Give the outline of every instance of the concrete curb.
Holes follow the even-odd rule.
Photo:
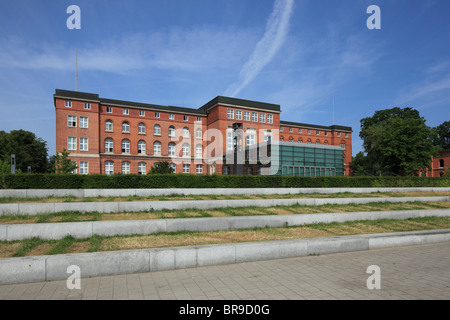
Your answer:
[[[297,257],[320,254],[327,254],[376,249],[381,248],[443,242],[450,241],[450,230],[424,231],[322,238],[289,240],[200,246],[163,248],[124,251],[27,257],[23,258],[8,258],[0,259],[0,285],[23,283],[41,282],[59,280],[67,280],[72,274],[67,272],[69,266],[75,265],[80,268],[82,278],[161,271],[208,266]]]
[[[331,213],[303,214],[259,216],[200,218],[134,220],[54,223],[16,224],[6,224],[0,225],[0,241],[11,241],[22,240],[37,237],[47,240],[56,240],[61,239],[68,235],[78,239],[88,238],[94,235],[107,236],[144,235],[155,233],[161,233],[183,231],[197,231],[202,232],[224,230],[232,230],[271,227],[296,226],[311,224],[368,220],[389,219],[406,219],[424,217],[450,217],[450,209],[436,209],[434,210],[411,210]]]
[[[51,203],[24,203],[0,204],[0,216],[5,215],[35,215],[47,213],[55,213],[67,211],[90,212],[108,213],[129,212],[138,212],[167,209],[172,210],[195,209],[208,209],[232,207],[246,207],[250,206],[263,207],[300,205],[348,204],[364,204],[378,202],[411,202],[418,201],[423,202],[450,201],[450,196],[436,196],[434,197],[404,197],[382,198],[375,197],[369,198],[319,198],[285,199],[255,199],[233,200],[211,200],[155,201],[105,202],[73,202]]]
[[[108,197],[113,196],[117,197],[138,196],[157,196],[180,195],[234,195],[239,194],[258,195],[285,194],[338,193],[346,192],[355,193],[392,192],[441,192],[450,191],[450,187],[376,187],[372,188],[240,188],[190,189],[186,188],[164,189],[0,189],[0,198],[5,198],[9,197],[18,198],[31,198],[60,197],[73,196],[78,198],[93,197]]]

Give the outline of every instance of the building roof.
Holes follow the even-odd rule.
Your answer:
[[[260,102],[248,100],[234,98],[221,96],[217,96],[217,97],[213,99],[209,102],[199,108],[207,112],[211,108],[218,105],[227,105],[239,107],[243,107],[256,109],[267,110],[267,111],[281,113],[280,105]]]
[[[285,121],[280,121],[280,125],[284,126],[288,126],[302,128],[313,129],[317,129],[335,131],[353,132],[352,128],[351,127],[336,125],[329,126],[325,126],[310,124],[301,123]]]

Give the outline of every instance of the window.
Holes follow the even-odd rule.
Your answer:
[[[289,142],[293,142],[294,140],[292,136],[290,137],[289,138]]]
[[[311,139],[308,139],[307,142],[309,144],[313,143],[312,142]]]
[[[302,129],[300,127],[298,130],[298,133],[302,133]]]
[[[146,142],[141,140],[141,141],[138,142],[138,154],[146,154]]]
[[[326,141],[325,139],[324,144],[324,145],[328,145],[329,144],[327,139]]]
[[[230,174],[230,170],[229,166],[225,166],[227,165],[223,166],[222,170],[222,174],[224,175],[228,175]]]
[[[172,126],[170,126],[169,129],[169,137],[175,137],[175,128]]]
[[[266,114],[264,113],[260,113],[259,116],[259,122],[265,123],[266,121]]]
[[[273,122],[273,115],[271,114],[267,114],[267,123],[272,124]]]
[[[80,174],[84,174],[85,175],[89,174],[89,166],[88,162],[82,161],[80,161]]]
[[[159,112],[155,112],[154,116],[156,117],[154,118],[160,118],[160,113]]]
[[[125,109],[127,108],[123,109],[123,115],[129,115],[129,109]]]
[[[227,131],[227,150],[232,150],[234,149],[233,134],[233,129],[231,128],[230,127]]]
[[[246,121],[250,121],[250,112],[248,111],[244,111],[244,120]]]
[[[145,115],[145,111],[143,110],[139,110],[139,116],[144,117]]]
[[[108,153],[113,153],[113,140],[111,138],[107,138],[105,141],[105,152]]]
[[[197,128],[196,131],[196,138],[198,139],[202,139],[202,130],[201,128]]]
[[[190,118],[186,115],[184,115],[183,118],[184,121],[188,121],[189,119]]]
[[[320,131],[318,129],[316,132],[316,135],[320,135]]]
[[[311,134],[311,130],[308,130],[307,133],[310,134]]]
[[[169,143],[168,148],[168,155],[171,156],[175,156],[175,143]]]
[[[126,139],[125,138],[122,142],[122,153],[130,153],[130,141]]]
[[[114,173],[114,163],[111,161],[106,161],[105,164],[105,174],[108,175],[113,175]]]
[[[189,174],[190,172],[190,165],[188,164],[183,164],[183,173],[185,174]]]
[[[341,143],[340,146],[342,149],[345,149],[345,143]]]
[[[157,141],[155,143],[154,141],[153,148],[153,154],[156,155],[161,155],[161,143]]]
[[[284,129],[283,127],[280,127],[280,128],[281,133]]]
[[[272,133],[271,130],[265,130],[264,133],[264,142],[270,142],[272,137]]]
[[[444,167],[445,162],[444,164],[444,159],[440,159],[439,162],[439,166],[440,168],[444,168],[445,166]]]
[[[72,101],[65,101],[65,107],[71,108],[72,106]]]
[[[347,134],[346,132],[345,137],[348,138],[349,136],[348,132]]]
[[[77,168],[76,168],[72,170],[71,173],[73,174],[77,174]],[[77,162],[75,161],[71,161],[71,165],[72,164],[76,166],[77,166]]]
[[[130,174],[130,162],[124,161],[126,162],[122,162],[122,174]]]
[[[324,135],[327,136],[328,136],[328,132],[326,131],[324,131]]]
[[[236,120],[242,120],[242,111],[240,110],[236,110]]]
[[[247,133],[247,146],[250,146],[255,144],[255,131],[253,130],[248,130]]]
[[[146,130],[145,125],[144,123],[139,123],[138,128],[138,133],[141,134],[145,134]]]
[[[142,175],[146,175],[146,163],[144,162],[139,162],[138,165],[138,174]]]
[[[77,117],[75,116],[68,115],[68,127],[77,127]]]
[[[80,149],[78,150],[83,151],[88,151],[88,138],[83,138],[82,136],[80,139]]]
[[[84,109],[86,110],[90,110],[91,108],[91,104],[89,103],[84,103]],[[81,169],[80,172],[81,174]]]
[[[171,168],[173,173],[176,173],[176,164],[172,163],[170,163],[169,166]]]
[[[341,135],[340,131],[339,133],[338,131],[337,136],[340,137]]]
[[[122,125],[122,132],[127,133],[131,132],[130,131],[130,126],[128,122],[123,122]]]
[[[289,128],[289,132],[293,132],[293,128]]]
[[[234,119],[234,110],[232,109],[227,109],[227,118],[230,119]]]
[[[258,122],[258,113],[256,112],[252,112],[252,121],[254,122]]]
[[[202,145],[197,145],[195,151],[195,156],[197,159],[201,159],[202,157]]]
[[[202,122],[202,118],[201,117],[197,117],[197,122]]]
[[[77,150],[77,138],[75,137],[68,137],[68,150],[74,151],[72,150]]]
[[[80,128],[88,128],[88,117],[80,116]]]
[[[112,107],[106,107],[106,112],[108,113],[112,113]]]
[[[161,134],[161,129],[160,125],[156,124],[155,126],[154,124],[154,135],[156,135],[160,136]]]
[[[185,157],[189,157],[189,148],[190,150],[189,144],[183,144],[182,149],[182,156]]]
[[[199,163],[196,167],[196,173],[198,174],[202,174],[203,172],[203,166],[200,164]]]
[[[186,126],[184,129],[183,127],[183,137],[188,138],[189,138],[190,134],[189,135],[189,130]]]
[[[316,144],[320,144],[320,140],[316,140]]]
[[[169,114],[169,118],[170,120],[174,120],[175,118],[174,114]]]

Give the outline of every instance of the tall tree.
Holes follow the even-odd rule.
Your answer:
[[[425,119],[421,117],[417,110],[410,108],[395,108],[376,111],[372,117],[368,117],[361,120],[361,127],[360,136],[363,140],[363,144],[369,165],[379,174],[384,173],[399,175],[414,175],[430,167],[431,161],[431,156],[437,153],[438,149],[432,142],[433,134],[432,129],[425,124]]]
[[[0,131],[0,159],[7,162],[10,162],[11,154],[15,154],[16,164],[16,169],[19,169],[23,172],[27,172],[29,165],[33,173],[42,173],[46,172],[47,164],[47,157],[48,153],[47,144],[43,139],[36,137],[35,133],[23,130],[14,130],[7,133],[4,131]]]
[[[446,150],[450,149],[450,121],[446,121],[440,125],[435,128],[434,129],[435,135],[436,135],[433,140],[435,146],[437,146],[443,149],[444,150]]]

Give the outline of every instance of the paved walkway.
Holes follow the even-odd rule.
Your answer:
[[[254,299],[258,300],[291,299],[299,300],[306,299],[441,299],[450,300],[450,243],[433,244],[316,256],[303,257],[251,263],[139,274],[82,279],[80,290],[69,290],[66,285],[66,281],[0,286],[0,299],[38,299],[42,300],[53,299],[87,299],[91,300],[104,299],[120,299],[124,300],[137,299],[167,300],[182,299],[188,300],[223,299],[241,300]],[[371,274],[367,273],[367,267],[377,265],[380,269],[381,289],[367,289],[367,281]]]

